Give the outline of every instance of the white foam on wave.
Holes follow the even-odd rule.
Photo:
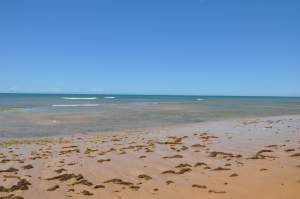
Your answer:
[[[62,99],[71,100],[94,100],[98,98],[95,97],[88,97],[84,98],[76,97],[62,97]]]
[[[195,99],[198,101],[204,101],[204,99],[200,98]]]
[[[95,107],[100,105],[98,104],[54,104],[56,105],[52,105],[52,107]]]
[[[115,99],[115,97],[111,96],[107,96],[103,98],[107,99]]]

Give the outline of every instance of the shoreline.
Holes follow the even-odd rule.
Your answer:
[[[290,115],[287,116],[256,117],[207,122],[197,124],[169,126],[163,128],[150,130],[118,132],[107,134],[72,135],[67,137],[45,138],[45,140],[32,140],[0,146],[0,199],[7,197],[5,196],[37,199],[42,197],[47,198],[103,198],[128,198],[132,199],[141,198],[204,198],[213,199],[224,198],[237,199],[242,197],[246,199],[250,198],[275,199],[283,198],[296,199],[300,194],[300,115]]]
[[[200,128],[204,126],[211,125],[216,125],[229,122],[236,122],[258,120],[266,120],[270,119],[270,120],[278,118],[287,118],[300,117],[300,114],[290,114],[286,115],[266,116],[260,116],[254,117],[256,116],[246,117],[224,118],[222,119],[205,121],[201,122],[185,123],[166,125],[155,127],[136,128],[113,131],[86,132],[83,133],[67,134],[48,136],[25,137],[15,138],[1,138],[4,142],[9,141],[14,141],[23,140],[25,141],[45,140],[71,139],[73,137],[93,137],[115,135],[119,135],[137,133],[143,134],[148,133],[161,133],[161,131],[168,131],[185,128]],[[1,147],[1,140],[0,145]]]

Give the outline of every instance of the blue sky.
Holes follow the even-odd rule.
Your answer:
[[[277,95],[300,96],[300,1],[296,0],[146,0],[100,0],[80,1],[76,0],[26,1],[11,0],[0,2],[0,92],[61,92],[153,94],[193,94],[216,95]]]

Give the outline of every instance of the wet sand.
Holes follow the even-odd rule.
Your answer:
[[[174,199],[191,198],[222,198],[238,199],[242,198],[285,199],[297,199],[300,195],[300,116],[282,116],[278,117],[259,118],[213,122],[201,124],[183,125],[139,132],[127,132],[111,134],[88,135],[79,135],[61,138],[51,138],[35,140],[2,141],[0,147],[0,199],[6,199],[12,198],[16,199],[27,198],[33,199],[72,198],[170,198]]]

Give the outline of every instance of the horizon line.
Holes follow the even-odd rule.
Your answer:
[[[29,94],[52,95],[77,95],[135,95],[154,96],[193,96],[212,97],[282,97],[299,98],[300,96],[292,95],[231,95],[211,94],[156,94],[128,93],[98,93],[78,92],[1,92],[0,90],[0,94]]]

